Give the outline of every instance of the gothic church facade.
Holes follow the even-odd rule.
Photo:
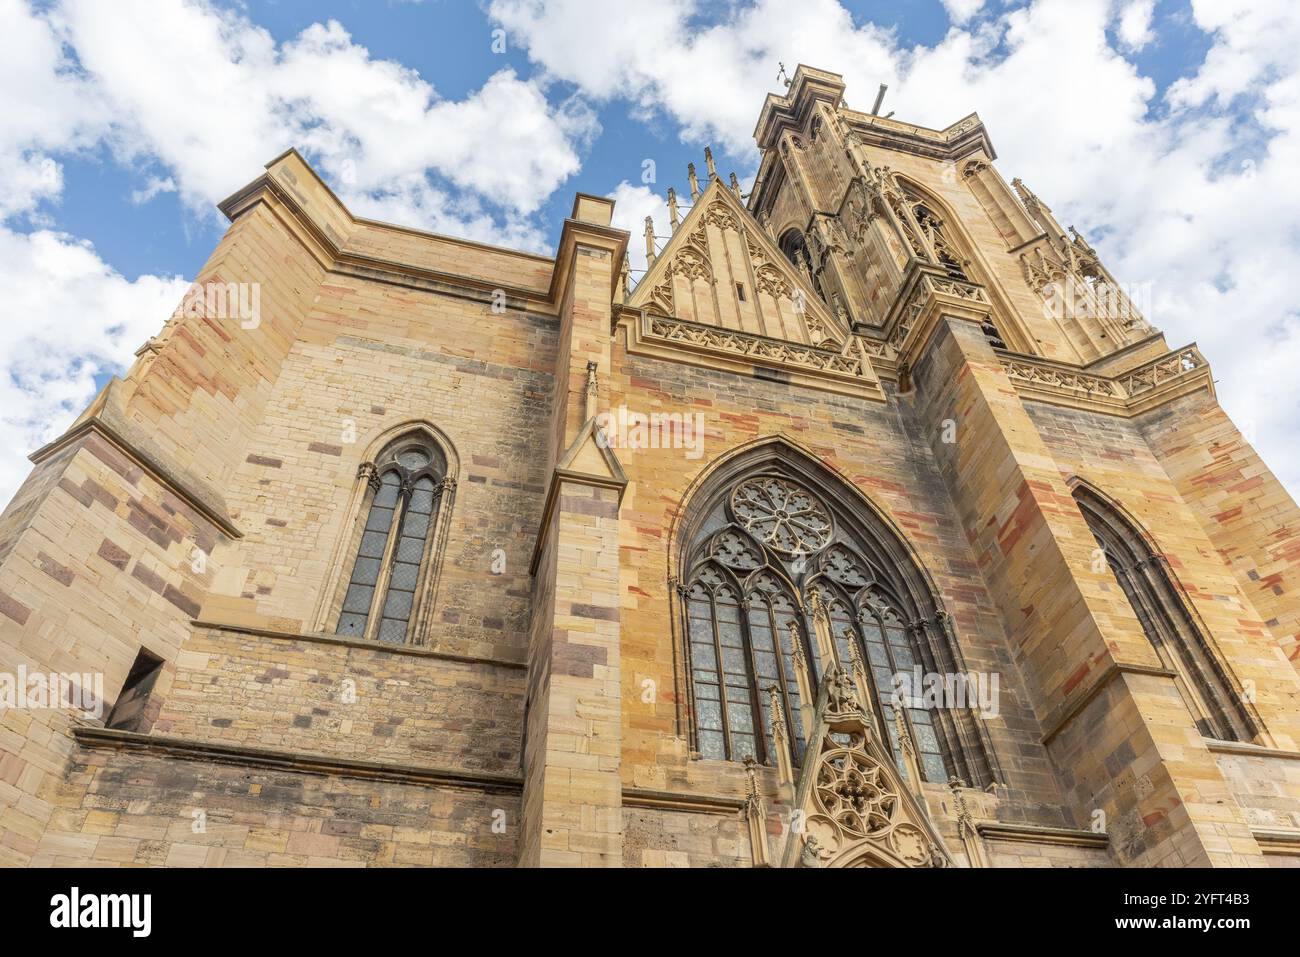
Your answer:
[[[61,438],[32,454],[33,471],[0,520],[0,672],[45,678],[54,695],[0,712],[0,863],[9,866],[1288,866],[1300,861],[1300,511],[1217,403],[1209,363],[1193,344],[1168,343],[1087,243],[1019,180],[1005,181],[977,115],[936,131],[849,108],[838,75],[800,66],[784,95],[767,97],[755,133],[763,161],[749,195],[708,165],[668,200],[672,236],[633,236],[612,226],[612,201],[579,193],[552,258],[477,244],[354,217],[294,150],[221,206],[231,225],[198,278],[198,289],[258,289],[256,317],[182,307]],[[646,241],[650,265],[633,285],[626,247]]]

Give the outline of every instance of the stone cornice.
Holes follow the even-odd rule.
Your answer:
[[[224,502],[218,493],[193,477],[177,472],[166,464],[163,455],[150,449],[151,444],[122,414],[115,400],[122,381],[114,377],[105,387],[78,421],[61,436],[30,454],[29,461],[39,464],[91,434],[100,436],[152,479],[233,540],[243,535],[228,515]]]
[[[177,758],[261,769],[390,782],[427,787],[446,787],[491,792],[519,793],[523,788],[520,776],[361,760],[178,738],[97,727],[80,727],[73,730],[73,737],[82,747],[137,751]]]
[[[288,150],[266,166],[268,171],[220,203],[218,208],[232,221],[262,202],[270,205],[283,220],[291,220],[292,230],[301,238],[323,266],[333,272],[440,292],[464,295],[467,291],[486,301],[501,292],[520,309],[554,306],[552,295],[556,284],[554,258],[353,216],[296,150]],[[351,236],[340,232],[340,228],[393,232],[488,255],[516,258],[551,266],[547,289],[523,286],[375,256],[351,248]],[[295,186],[297,178],[288,168],[280,168],[287,159],[307,174],[335,207],[313,216],[307,196]],[[338,228],[330,222],[329,215],[348,224]]]
[[[416,645],[396,645],[360,638],[319,633],[292,632],[261,626],[255,626],[195,619],[191,623],[192,627],[224,632],[262,637],[275,640],[304,642],[359,649],[398,656],[408,656],[434,659],[462,664],[521,670],[526,669],[526,664],[522,662],[453,653]]]
[[[1205,739],[1206,749],[1212,752],[1282,760],[1300,760],[1300,751],[1281,750],[1247,742],[1225,741],[1214,739]]]
[[[982,151],[990,161],[996,159],[996,154],[982,122],[976,113],[972,113],[942,130],[934,130],[888,118],[846,109],[841,111],[841,115],[861,141],[866,145],[950,162],[954,162],[970,154]]]
[[[1213,379],[1208,363],[1194,343],[1112,375],[1085,372],[1082,367],[999,351],[999,357],[1008,376],[1022,398],[1066,407],[1124,417],[1132,417],[1186,395],[1202,390],[1214,395]]]
[[[622,792],[622,806],[630,807],[669,810],[673,811],[733,815],[737,813],[745,806],[746,800],[743,796],[730,796],[666,791],[642,788],[623,787]]]
[[[725,369],[739,374],[827,391],[885,401],[884,393],[870,366],[870,361],[857,353],[851,339],[847,351],[843,352],[795,343],[758,334],[686,321],[641,310],[623,309],[618,316],[618,326],[623,329],[628,353],[687,363],[713,369]]]
[[[596,249],[609,256],[611,261],[610,299],[612,303],[621,282],[621,268],[629,239],[629,233],[611,226],[568,218],[564,221],[547,300],[557,308],[563,300],[573,273],[572,263],[580,248]]]
[[[809,113],[818,102],[827,102],[836,106],[841,100],[845,87],[840,75],[800,65],[796,68],[786,95],[768,94],[763,105],[753,134],[760,150],[768,150],[775,146],[780,133],[787,128],[802,129]]]
[[[1256,827],[1251,829],[1252,834],[1263,853],[1281,856],[1300,856],[1300,829],[1289,829]]]
[[[980,835],[989,841],[1017,842],[1064,846],[1087,847],[1105,849],[1109,844],[1108,834],[1081,829],[1022,823],[998,822],[977,822],[975,826]]]

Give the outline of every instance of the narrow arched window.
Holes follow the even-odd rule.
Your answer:
[[[397,644],[413,641],[413,623],[428,595],[440,508],[450,483],[444,454],[427,436],[417,433],[390,443],[373,462],[362,465],[360,477],[368,487],[355,554],[335,630],[338,634]]]
[[[880,715],[895,754],[901,754],[898,717],[894,712],[892,675],[916,675],[918,670],[924,673],[921,659],[899,609],[900,602],[888,596],[879,587],[864,591],[857,618],[868,664],[880,707]],[[945,782],[952,776],[938,730],[933,708],[914,702],[902,709],[924,776],[928,781]]]
[[[896,715],[896,676],[904,676],[914,686],[930,672],[923,664],[923,657],[901,611],[902,602],[888,595],[879,583],[881,577],[866,571],[868,564],[845,545],[834,545],[835,574],[821,573],[811,581],[810,590],[818,592],[824,604],[840,662],[861,661],[875,691],[871,702],[879,725],[904,774],[903,756],[899,719],[914,744],[924,779],[938,783],[947,782],[954,774],[946,755],[948,742],[941,742],[935,705],[926,706],[919,689]]]
[[[798,229],[790,228],[780,239],[778,244],[781,251],[802,277],[808,281],[817,295],[824,300],[825,296],[822,290],[818,274],[818,264],[814,262],[805,237]]]
[[[1203,736],[1230,741],[1252,741],[1258,727],[1241,694],[1234,692],[1231,677],[1207,638],[1207,633],[1186,600],[1165,558],[1150,545],[1148,537],[1112,503],[1094,490],[1082,484],[1074,491],[1076,501],[1097,543],[1106,567],[1128,600],[1145,635],[1164,666],[1176,676],[1175,683]]]
[[[746,532],[723,521],[718,531],[703,530],[684,591],[690,680],[693,691],[696,746],[703,757],[736,760],[751,756],[763,763],[772,763],[774,753],[772,720],[775,715],[784,724],[795,754],[801,753],[804,742],[802,723],[803,691],[797,669],[807,658],[807,643],[793,586],[783,572],[767,563],[765,550]]]
[[[682,595],[694,742],[702,758],[738,760],[752,754],[760,763],[775,763],[773,720],[782,722],[796,762],[802,758],[819,680],[828,665],[820,660],[813,638],[817,626],[810,611],[814,592],[824,605],[836,655],[845,668],[856,662],[873,689],[871,703],[885,744],[903,764],[900,723],[914,744],[925,779],[942,783],[955,775],[980,785],[991,779],[984,754],[965,754],[960,736],[971,718],[914,700],[905,701],[901,715],[894,714],[895,675],[935,671],[938,658],[929,646],[948,638],[932,599],[915,601],[917,573],[894,566],[858,522],[830,505],[831,496],[822,496],[801,482],[781,474],[762,472],[734,478],[705,494],[704,516],[686,526]]]

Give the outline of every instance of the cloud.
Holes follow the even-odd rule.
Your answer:
[[[615,200],[612,226],[626,230],[631,234],[628,249],[632,284],[639,282],[647,266],[646,248],[644,238],[646,217],[650,216],[654,224],[654,232],[657,237],[666,237],[671,233],[665,199],[644,185],[635,186],[623,180],[608,196]],[[656,243],[656,249],[662,249],[665,240],[659,239]]]
[[[1154,0],[1132,0],[1122,8],[1119,16],[1118,35],[1126,48],[1133,51],[1141,50],[1156,37],[1152,29],[1152,19],[1154,11]]]
[[[174,193],[177,189],[175,182],[169,177],[165,178],[151,177],[143,189],[133,191],[131,195],[131,202],[135,205],[145,204],[157,196],[164,193]]]
[[[94,397],[96,376],[123,371],[138,346],[159,329],[187,288],[181,277],[143,276],[130,280],[112,269],[87,242],[52,230],[20,231],[49,224],[42,205],[60,202],[65,184],[60,159],[106,148],[121,164],[153,171],[129,197],[137,205],[172,191],[198,216],[215,216],[214,204],[260,174],[264,163],[290,145],[301,146],[357,214],[528,249],[544,249],[548,235],[534,215],[559,186],[580,169],[580,153],[600,130],[594,114],[578,96],[551,104],[543,87],[504,68],[463,99],[445,99],[413,69],[374,57],[335,21],[313,25],[282,45],[242,14],[205,1],[67,0],[36,8],[19,0],[0,0],[0,88],[13,92],[0,113],[0,279],[10,315],[24,318],[0,329],[0,440],[0,493],[6,500],[29,469],[23,455],[57,435]]]
[[[503,68],[461,101],[442,98],[417,72],[393,61],[376,59],[335,20],[314,24],[283,44],[240,13],[204,2],[173,0],[63,0],[50,16],[105,108],[110,130],[105,136],[124,163],[153,162],[161,166],[184,202],[199,214],[210,214],[216,203],[258,175],[264,163],[291,145],[302,147],[347,204],[400,217],[403,224],[449,230],[472,238],[500,240],[502,232],[536,247],[543,235],[527,220],[580,165],[580,152],[600,130],[594,114],[577,98],[552,106],[541,86]]]
[[[979,12],[983,6],[983,0],[942,0],[943,4],[949,15],[951,21],[956,24],[965,24]]]
[[[23,455],[58,436],[95,396],[95,375],[122,370],[131,363],[134,350],[158,329],[183,296],[187,283],[180,277],[144,276],[130,282],[103,262],[91,245],[60,233],[43,230],[26,234],[0,228],[0,283],[7,313],[24,321],[0,323],[0,356],[4,357],[4,375],[0,375],[0,459],[0,489],[7,500],[31,468]]]
[[[0,0],[0,30],[4,38],[0,66],[0,88],[6,91],[4,109],[0,111],[0,220],[33,214],[40,202],[57,198],[62,189],[62,169],[49,153],[54,151],[75,152],[92,144],[105,128],[97,99],[80,78],[68,70],[58,39],[43,20],[32,15],[22,0]]]
[[[630,31],[616,18],[601,17],[595,1],[493,0],[488,9],[547,74],[573,83],[590,99],[624,98],[635,114],[659,116],[677,124],[685,142],[723,142],[734,155],[758,158],[750,138],[764,95],[777,89],[774,64],[805,63],[843,73],[850,102],[863,109],[880,81],[891,84],[887,106],[900,118],[939,129],[977,108],[998,148],[1001,170],[1024,178],[1064,221],[1081,227],[1120,281],[1149,284],[1155,304],[1150,317],[1174,346],[1197,340],[1214,367],[1220,400],[1294,494],[1300,492],[1300,449],[1294,412],[1300,402],[1300,318],[1291,278],[1300,274],[1300,192],[1293,185],[1300,159],[1300,22],[1287,0],[1263,0],[1250,4],[1195,0],[1192,20],[1213,41],[1202,65],[1162,93],[1124,53],[1157,41],[1147,0],[1118,5],[1104,0],[1041,0],[988,14],[930,46],[905,47],[891,31],[855,21],[835,0],[806,0],[797,5],[770,0],[734,6],[712,26],[696,27],[697,6],[684,0],[637,12]],[[625,200],[638,205],[645,199],[630,187]],[[1115,24],[1120,50],[1106,34]]]

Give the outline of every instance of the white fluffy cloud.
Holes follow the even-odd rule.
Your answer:
[[[1140,50],[1155,38],[1152,28],[1155,0],[1130,0],[1119,12],[1117,31],[1121,41],[1127,49],[1134,51]]]
[[[214,204],[259,174],[264,163],[291,145],[301,146],[357,214],[508,245],[541,248],[547,233],[534,214],[561,183],[580,169],[580,152],[600,129],[592,112],[576,97],[552,105],[543,87],[504,68],[463,100],[445,100],[419,74],[394,62],[376,59],[335,21],[314,25],[282,45],[242,14],[199,0],[65,0],[36,7],[21,0],[0,0],[0,89],[7,91],[0,119],[0,278],[11,320],[0,331],[0,499],[6,501],[28,469],[25,453],[56,436],[93,397],[95,375],[122,371],[139,345],[162,325],[187,286],[180,277],[124,277],[105,263],[89,244],[50,229],[39,204],[62,199],[64,180],[60,159],[106,145],[121,162],[153,171],[129,197],[138,204],[172,191],[198,216],[214,216]]]
[[[627,230],[631,235],[628,248],[632,284],[636,284],[644,273],[647,263],[645,239],[645,217],[651,216],[656,236],[665,237],[670,234],[670,226],[664,198],[645,185],[635,185],[623,180],[608,196],[615,200],[615,205],[612,224],[617,228]],[[656,250],[662,248],[664,240],[656,240]]]
[[[1300,403],[1300,317],[1292,285],[1300,270],[1300,191],[1293,186],[1300,150],[1300,21],[1289,0],[1195,0],[1193,22],[1213,40],[1203,65],[1161,95],[1126,55],[1159,39],[1149,0],[1040,0],[1021,6],[986,9],[963,28],[954,26],[935,47],[902,47],[891,33],[853,20],[835,0],[763,0],[730,8],[721,23],[695,29],[696,4],[682,0],[640,11],[636,28],[598,14],[599,0],[493,0],[488,10],[550,75],[573,82],[589,98],[620,98],[677,124],[685,142],[722,142],[735,154],[754,157],[751,134],[762,98],[776,88],[775,63],[805,63],[843,73],[851,103],[864,109],[880,81],[891,84],[887,105],[899,117],[939,129],[977,108],[998,147],[1003,172],[1023,177],[1066,223],[1075,223],[1092,240],[1121,282],[1149,283],[1155,303],[1152,318],[1174,346],[1196,340],[1213,363],[1221,401],[1293,493],[1300,490],[1300,452],[1294,411]],[[648,199],[628,186],[624,194],[643,218]],[[973,4],[949,4],[954,23],[974,15]]]
[[[943,4],[949,15],[951,21],[956,24],[965,24],[977,14],[983,6],[983,0],[942,0]]]
[[[7,500],[31,468],[24,454],[55,438],[81,412],[95,393],[94,375],[121,369],[131,362],[134,350],[157,330],[182,297],[187,284],[182,278],[145,276],[130,282],[105,264],[91,246],[65,235],[44,230],[26,234],[0,228],[0,288],[5,290],[6,313],[23,320],[0,323],[0,350],[6,374],[0,376],[0,485]]]
[[[463,101],[443,100],[420,75],[396,62],[376,59],[336,21],[313,25],[284,45],[238,13],[201,2],[142,0],[64,0],[52,17],[110,111],[113,144],[125,158],[150,157],[165,167],[185,202],[203,211],[256,176],[264,163],[290,145],[302,146],[345,201],[359,212],[397,216],[404,224],[449,230],[476,238],[540,244],[540,233],[528,219],[563,181],[580,169],[579,151],[599,129],[593,113],[577,100],[551,105],[541,87],[504,68]],[[483,201],[502,210],[504,223],[489,215]]]

